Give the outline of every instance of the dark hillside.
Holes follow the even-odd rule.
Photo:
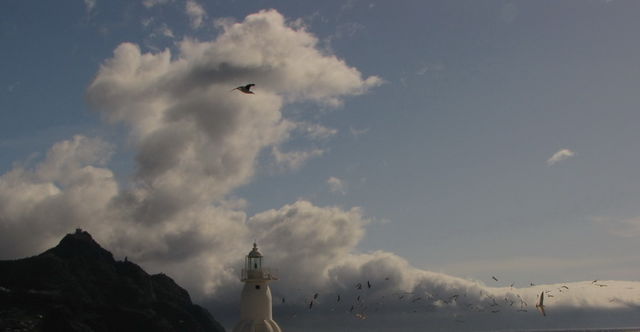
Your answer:
[[[78,230],[73,234],[66,235],[57,246],[37,256],[12,261],[0,261],[0,331],[159,331],[191,331],[216,332],[225,330],[205,309],[192,303],[189,294],[169,277],[163,274],[150,275],[133,262],[114,260],[113,255],[95,242],[89,233]]]

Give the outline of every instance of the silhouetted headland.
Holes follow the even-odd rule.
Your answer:
[[[89,233],[78,229],[75,233],[66,235],[57,246],[35,256],[18,260],[0,261],[0,331],[105,331],[167,331],[188,331],[217,332],[225,330],[210,314],[206,309],[192,303],[189,293],[164,274],[150,275],[137,265],[129,261],[116,261],[111,253],[95,242]]]

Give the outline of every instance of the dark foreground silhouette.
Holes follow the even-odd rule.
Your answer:
[[[111,253],[95,242],[89,233],[78,230],[73,234],[66,235],[57,246],[37,256],[11,261],[0,261],[0,331],[69,331],[73,332],[144,331],[164,332],[175,331],[224,331],[223,327],[203,308],[192,303],[188,292],[164,274],[149,275],[137,265],[128,261],[116,261]]]

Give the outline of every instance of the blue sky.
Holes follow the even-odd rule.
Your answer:
[[[24,189],[24,199],[4,199],[0,207],[8,238],[18,239],[35,231],[34,243],[1,246],[1,258],[35,254],[80,224],[123,255],[136,258],[151,270],[181,270],[172,255],[177,251],[206,256],[203,245],[217,236],[199,238],[187,231],[206,217],[217,216],[229,222],[215,227],[236,234],[235,241],[276,238],[277,216],[288,210],[305,211],[311,220],[319,216],[349,220],[350,237],[345,239],[343,256],[358,257],[376,252],[392,253],[417,268],[503,287],[600,279],[638,280],[640,261],[639,156],[639,85],[638,2],[617,0],[549,1],[200,1],[66,1],[57,3],[9,0],[0,4],[0,172],[6,193]],[[269,71],[284,62],[292,65],[270,76],[242,76],[238,70],[210,80],[223,93],[241,84],[256,82],[256,94],[247,106],[261,115],[226,115],[227,95],[212,90],[211,94],[188,93],[131,75],[131,83],[116,80],[105,71],[145,53],[157,60],[166,48],[166,71],[157,69],[158,81],[199,84],[194,73],[207,66],[206,56],[248,73]],[[255,51],[230,56],[221,50],[237,41],[217,39],[248,15],[272,8],[269,26],[279,27],[278,15],[282,16],[305,57],[313,50],[310,60],[283,53],[281,62],[254,64],[253,55],[280,51],[261,44],[262,30],[238,30],[238,35],[259,40],[243,49]],[[114,230],[143,207],[163,216],[169,196],[179,219],[151,225],[157,237],[140,241],[144,227],[119,239]],[[75,171],[90,173],[95,184],[105,180],[109,195],[90,191],[105,205],[79,209],[72,195],[77,184],[64,175]],[[42,222],[40,198],[64,195],[66,223]],[[174,133],[199,154],[176,162],[160,133]],[[212,157],[200,137],[186,135],[189,113],[209,136]],[[184,127],[157,127],[151,114],[162,114]],[[194,291],[209,295],[230,278],[222,275],[217,282]],[[97,226],[80,218],[86,209],[103,217]],[[252,126],[255,142],[244,142],[243,130]],[[278,38],[286,29],[273,31],[274,45],[290,46]],[[310,79],[296,81],[298,72],[312,68]],[[176,278],[189,286],[199,279],[180,274]],[[179,95],[185,99],[170,107],[165,97]],[[24,182],[48,193],[32,196]],[[193,67],[181,77],[180,58]],[[234,108],[248,101],[233,94]],[[193,55],[217,40],[208,54]],[[158,249],[152,252],[135,246],[134,241]],[[271,227],[267,236],[255,220]],[[552,161],[553,154],[566,149],[563,157]],[[231,258],[220,266],[232,267],[235,261]],[[226,168],[218,170],[218,153]],[[172,175],[172,187],[162,187]],[[105,172],[96,174],[86,164]],[[203,177],[190,176],[198,169]]]

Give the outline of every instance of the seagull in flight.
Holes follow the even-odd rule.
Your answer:
[[[543,316],[547,316],[546,315],[544,308],[543,299],[544,301],[544,292],[541,292],[538,303],[536,304],[536,308],[541,312]]]
[[[246,94],[253,94],[255,93],[250,90],[254,85],[255,87],[255,84],[251,83],[244,86],[241,86],[237,87],[230,91],[238,90]]]

